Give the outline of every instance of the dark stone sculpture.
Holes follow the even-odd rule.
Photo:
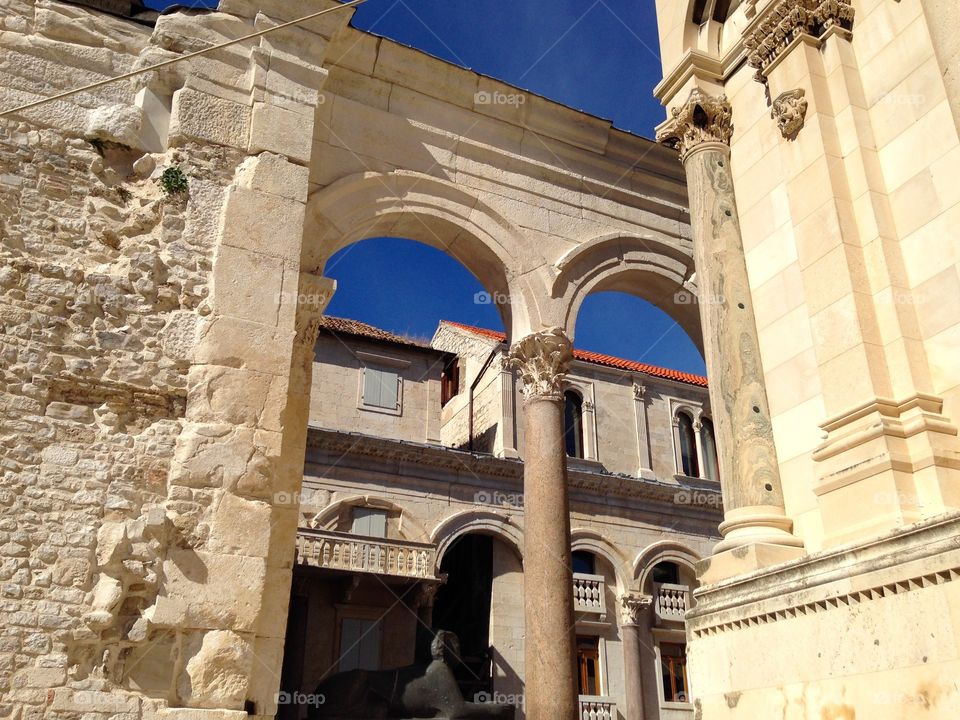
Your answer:
[[[453,632],[439,630],[431,644],[432,661],[428,664],[421,663],[394,670],[377,671],[353,670],[333,675],[318,685],[314,695],[324,698],[321,703],[311,706],[308,714],[310,720],[411,720],[417,718],[432,718],[436,720],[455,720],[475,718],[494,718],[498,720],[514,720],[515,707],[507,705],[468,702],[464,700],[448,661],[448,657],[459,657],[459,640]]]

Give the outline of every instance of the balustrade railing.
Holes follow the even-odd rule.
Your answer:
[[[656,584],[655,601],[655,611],[657,618],[663,621],[682,623],[690,604],[689,600],[690,590],[688,586],[668,583]]]
[[[295,562],[302,565],[344,571],[419,578],[435,578],[436,550],[435,545],[385,538],[376,538],[323,530],[300,528],[297,534]]]
[[[616,704],[609,698],[598,696],[584,696],[579,696],[580,720],[617,720]]]
[[[602,615],[606,613],[604,577],[600,575],[596,575],[580,573],[573,573],[573,587],[575,611],[581,613],[594,613]]]

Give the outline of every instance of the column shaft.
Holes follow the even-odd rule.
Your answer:
[[[624,660],[625,719],[630,720],[644,720],[641,662],[640,626],[633,624],[621,626],[621,639],[623,647]]]

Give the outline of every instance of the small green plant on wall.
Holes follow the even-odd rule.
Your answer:
[[[163,191],[168,195],[180,194],[186,192],[188,188],[188,181],[187,177],[179,166],[175,165],[163,170],[159,180],[160,185]]]

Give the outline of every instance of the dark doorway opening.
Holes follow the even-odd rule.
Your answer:
[[[462,661],[454,666],[453,670],[465,698],[470,700],[479,692],[492,693],[492,662],[489,638],[492,585],[493,539],[486,535],[468,534],[456,540],[441,561],[440,571],[448,575],[447,583],[438,590],[433,611],[434,630],[450,630],[459,637]]]

